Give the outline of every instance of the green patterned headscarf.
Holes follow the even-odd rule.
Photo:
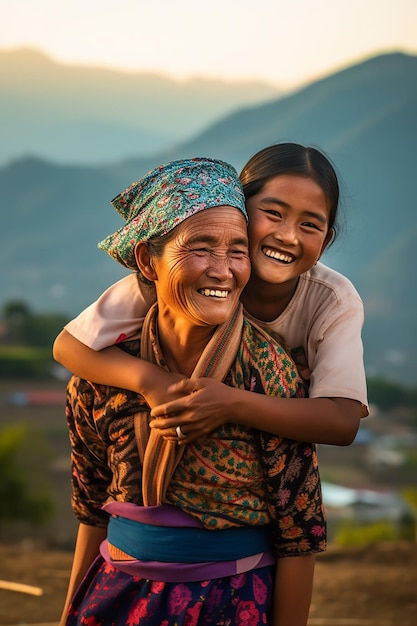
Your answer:
[[[137,270],[134,250],[137,243],[141,241],[148,241],[154,237],[166,234],[186,219],[202,210],[224,205],[235,207],[241,211],[247,220],[244,196],[237,172],[231,165],[222,161],[208,158],[195,158],[170,162],[154,169],[138,181],[134,183],[112,200],[112,205],[125,220],[125,225],[99,243],[98,247],[105,251],[117,261],[130,269]]]

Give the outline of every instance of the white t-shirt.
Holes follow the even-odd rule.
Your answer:
[[[269,322],[260,321],[245,312],[248,319],[254,321],[272,335],[280,337],[290,351],[304,378],[309,379],[309,397],[341,397],[359,401],[362,405],[362,416],[368,415],[366,380],[363,359],[363,347],[361,336],[364,319],[363,303],[357,291],[347,278],[318,262],[314,267],[300,277],[296,290],[289,304],[279,317]],[[153,300],[153,293],[138,281],[136,274],[131,274],[111,286],[92,304],[66,326],[66,330],[84,344],[97,351],[136,335]]]

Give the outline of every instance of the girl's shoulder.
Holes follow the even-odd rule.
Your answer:
[[[112,285],[91,304],[65,326],[66,330],[77,339],[94,350],[100,350],[125,340],[135,338],[149,309],[155,300],[155,292],[142,283],[135,274],[131,273]]]
[[[326,292],[334,297],[338,301],[343,300],[347,298],[352,299],[356,299],[362,303],[360,295],[351,281],[344,275],[320,262],[318,262],[314,267],[302,275],[303,283],[310,294],[315,291]]]

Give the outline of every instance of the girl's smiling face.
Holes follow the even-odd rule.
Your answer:
[[[248,228],[250,257],[252,265],[252,274],[262,281],[272,284],[294,283],[296,285],[298,277],[312,267],[319,259],[332,238],[333,232],[329,227],[329,207],[325,193],[315,180],[304,176],[282,174],[269,179],[257,194],[248,199],[246,204],[249,216],[249,224]]]

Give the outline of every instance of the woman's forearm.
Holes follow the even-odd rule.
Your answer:
[[[77,536],[72,567],[67,594],[61,619],[59,626],[64,626],[66,619],[70,603],[76,591],[90,566],[98,555],[101,542],[106,538],[107,532],[107,528],[88,526],[80,523]]]
[[[310,608],[312,594],[315,559],[314,555],[308,555],[304,556],[295,556],[277,559],[273,598],[272,617],[272,626],[306,626]]]

